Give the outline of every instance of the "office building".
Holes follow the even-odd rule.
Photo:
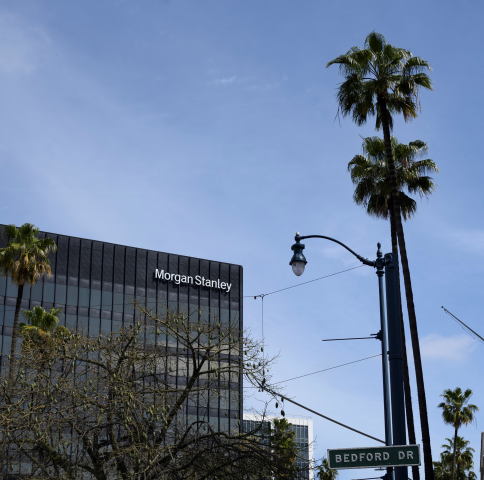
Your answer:
[[[22,309],[30,309],[39,304],[47,310],[53,307],[62,308],[61,324],[72,331],[77,330],[96,336],[103,332],[110,332],[133,323],[135,316],[134,307],[128,303],[134,296],[138,302],[153,308],[161,304],[180,311],[192,311],[200,310],[224,319],[239,321],[239,331],[243,330],[242,301],[243,271],[241,266],[180,255],[49,233],[41,232],[40,237],[50,236],[57,244],[57,251],[50,254],[52,276],[44,278],[33,286],[27,285],[23,292]],[[242,416],[242,383],[241,378],[227,386],[227,395],[210,399],[209,404],[204,400],[198,400],[199,405],[188,405],[186,415],[210,419],[211,425],[225,431],[239,429],[239,420]],[[0,352],[5,356],[10,353],[13,322],[18,288],[8,280],[0,276]],[[186,384],[186,378],[174,377],[173,382],[180,386]],[[5,240],[0,238],[0,248],[5,246]],[[231,356],[227,355],[222,360],[230,362]]]
[[[314,473],[313,466],[314,462],[313,443],[313,422],[310,417],[298,416],[286,416],[285,418],[291,425],[292,430],[296,433],[295,439],[299,450],[298,458],[295,465],[300,469],[294,480],[314,480]],[[244,432],[249,432],[256,429],[261,421],[261,416],[248,413],[243,413],[243,428]],[[270,432],[274,428],[274,419],[282,417],[266,416],[263,421],[263,425],[258,434],[261,436]]]

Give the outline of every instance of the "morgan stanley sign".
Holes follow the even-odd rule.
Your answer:
[[[226,291],[227,293],[231,291],[232,284],[224,282],[220,282],[220,279],[216,280],[204,279],[206,278],[198,275],[194,277],[185,275],[165,273],[164,270],[159,271],[157,268],[155,271],[155,278],[160,280],[171,281],[175,282],[178,286],[181,283],[220,289]]]

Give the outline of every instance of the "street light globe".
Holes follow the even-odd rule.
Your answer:
[[[303,273],[305,269],[305,262],[301,261],[296,261],[292,263],[292,269],[295,275],[297,276],[301,276]]]

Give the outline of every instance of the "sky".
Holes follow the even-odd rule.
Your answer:
[[[337,67],[325,68],[326,63],[355,45],[362,47],[367,34],[376,29],[392,44],[407,49],[431,63],[434,91],[421,94],[421,113],[411,124],[396,118],[393,133],[403,144],[418,139],[428,142],[428,155],[441,170],[434,178],[437,188],[431,198],[419,201],[418,215],[404,224],[419,333],[434,459],[453,428],[443,424],[438,406],[444,388],[472,388],[474,401],[481,409],[476,422],[461,431],[478,453],[484,424],[484,347],[442,311],[443,305],[484,337],[483,304],[484,247],[482,133],[482,53],[484,4],[476,1],[450,2],[324,1],[256,0],[102,1],[4,0],[0,5],[0,224],[31,222],[46,231],[243,265],[245,295],[263,294],[358,266],[360,262],[338,245],[315,239],[306,241],[307,269],[301,278],[294,277],[289,264],[294,233],[334,236],[365,257],[375,258],[377,241],[386,253],[391,250],[389,223],[368,217],[352,200],[353,188],[346,165],[361,150],[362,136],[376,135],[373,121],[362,127],[337,117],[335,93],[340,78]],[[379,330],[377,278],[373,269],[364,267],[264,297],[264,341],[267,355],[279,356],[271,372],[276,382],[379,354],[380,344],[372,340],[322,343],[321,339],[366,336]],[[380,357],[286,382],[285,395],[319,412],[379,438],[384,437]],[[313,415],[316,438],[315,453],[319,459],[330,448],[371,446],[374,442]],[[244,323],[258,339],[262,337],[261,299],[248,298],[244,302]],[[418,442],[420,435],[412,354],[409,347],[413,402]],[[341,480],[379,475],[372,470],[341,471]],[[261,406],[265,398],[247,390],[246,408]],[[298,407],[285,405],[286,415],[311,415]]]

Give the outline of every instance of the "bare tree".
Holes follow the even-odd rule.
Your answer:
[[[3,368],[0,377],[0,450],[3,479],[14,473],[22,466],[22,478],[35,479],[157,480],[163,479],[261,479],[283,474],[289,468],[282,455],[274,455],[268,443],[262,440],[257,431],[241,432],[240,405],[242,379],[258,388],[270,380],[269,369],[274,358],[263,357],[260,343],[241,330],[236,319],[223,319],[200,310],[177,312],[158,306],[161,315],[136,303],[138,322],[115,332],[94,337],[80,333],[48,337],[41,346],[25,337],[13,380],[8,379]]]

